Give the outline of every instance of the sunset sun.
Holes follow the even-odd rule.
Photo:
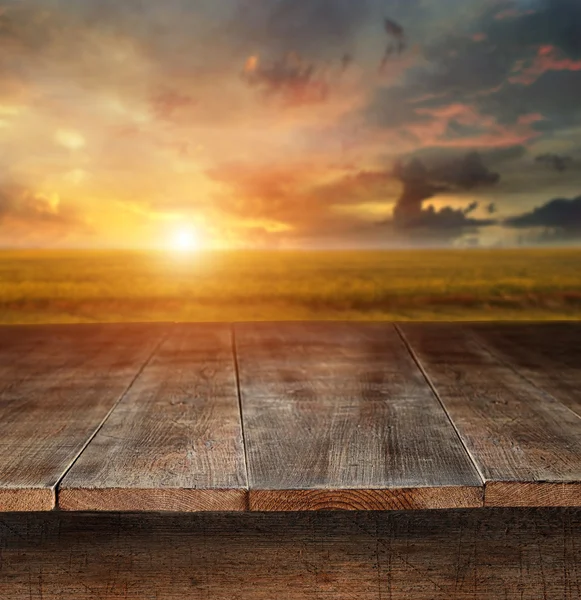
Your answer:
[[[170,241],[171,248],[175,251],[185,253],[191,253],[199,251],[203,248],[201,242],[198,232],[191,228],[182,228],[175,231]]]

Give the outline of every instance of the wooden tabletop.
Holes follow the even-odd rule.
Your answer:
[[[251,324],[144,324],[0,327],[0,512],[23,511],[223,511],[395,510],[495,507],[581,506],[581,323],[517,324],[255,323]]]

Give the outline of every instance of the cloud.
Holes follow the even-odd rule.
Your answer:
[[[199,101],[191,96],[172,89],[162,88],[151,95],[151,109],[155,118],[162,120],[173,120],[175,116],[187,109],[198,106]]]
[[[433,206],[429,206],[421,211],[413,220],[402,223],[395,219],[396,226],[408,229],[419,230],[422,237],[431,237],[455,239],[468,231],[474,231],[478,228],[496,224],[496,221],[491,219],[482,219],[468,218],[465,210],[457,209],[447,206],[437,210]]]
[[[575,0],[540,0],[533,9],[503,11],[508,3],[496,3],[463,27],[428,40],[423,47],[423,60],[408,70],[399,86],[376,91],[366,111],[369,125],[406,130],[415,136],[418,145],[444,143],[451,145],[469,144],[474,148],[529,143],[544,132],[576,123],[580,112],[577,75],[581,67],[581,4]],[[479,41],[473,40],[476,32]]]
[[[533,9],[524,10],[516,8],[507,8],[500,11],[494,15],[495,20],[500,20],[513,19],[534,14],[537,12]]]
[[[514,147],[526,143],[540,135],[532,126],[541,118],[528,119],[507,124],[500,123],[494,113],[481,110],[477,102],[448,101],[446,97],[423,100],[409,89],[399,87],[395,89],[389,88],[377,93],[364,112],[366,121],[370,127],[378,127],[412,140],[416,148],[425,148],[433,146],[454,148],[477,149]]]
[[[357,34],[361,26],[372,12],[375,3],[371,0],[360,0],[356,2],[349,0],[280,0],[276,3],[269,0],[248,0],[240,4],[233,20],[235,34],[254,39],[264,47],[269,48],[275,54],[283,55],[289,52],[300,50],[312,56],[320,56],[326,52],[344,52],[348,47],[350,42]]]
[[[334,205],[385,196],[386,190],[396,194],[393,175],[385,171],[363,171],[355,173],[337,172],[331,179],[326,165],[299,163],[261,165],[241,164],[224,164],[209,170],[207,174],[212,180],[223,184],[225,191],[218,202],[231,214],[238,214],[247,219],[260,219],[286,222],[294,226],[306,226],[309,221],[324,217]]]
[[[559,172],[563,172],[567,170],[573,163],[573,158],[569,156],[561,155],[551,153],[547,153],[537,156],[535,159],[537,163],[546,164],[555,170]]]
[[[581,60],[574,60],[564,56],[555,47],[548,45],[544,45],[539,48],[536,56],[532,60],[526,61],[518,61],[513,69],[513,74],[507,79],[511,83],[529,85],[535,82],[540,76],[549,71],[581,71]]]
[[[577,100],[581,95],[581,71],[572,72],[568,71],[547,71],[534,82],[529,85],[508,85],[498,92],[478,100],[479,109],[485,114],[494,115],[500,123],[507,124],[516,123],[523,114],[530,113],[537,113],[543,116],[543,120],[532,124],[532,129],[540,133],[550,133],[570,127],[581,122],[581,106]]]
[[[329,96],[330,86],[325,75],[318,71],[315,65],[304,60],[296,53],[290,53],[282,59],[266,65],[261,62],[258,56],[250,57],[247,61],[243,75],[243,79],[251,86],[256,86],[261,88],[267,96],[276,95],[280,97],[286,105],[300,105],[325,102]]]
[[[496,185],[501,177],[485,166],[480,155],[473,152],[463,156],[434,161],[428,166],[418,159],[397,163],[393,169],[362,170],[354,173],[339,174],[329,181],[326,169],[307,164],[281,165],[275,168],[264,166],[233,164],[211,170],[208,174],[214,181],[224,184],[224,192],[215,198],[214,205],[229,215],[251,220],[284,224],[288,230],[276,233],[276,239],[324,239],[346,235],[364,244],[378,218],[365,218],[363,209],[370,201],[375,205],[383,202],[387,211],[391,202],[395,202],[393,217],[383,223],[384,238],[381,244],[401,243],[411,239],[421,242],[432,241],[443,243],[456,239],[464,234],[497,223],[490,216],[497,208],[490,206],[481,208],[489,215],[484,218],[474,217],[481,205],[473,200],[464,208],[446,206],[437,210],[432,206],[424,207],[425,202],[440,195],[460,194]],[[335,210],[342,206],[349,206],[351,211]],[[373,239],[377,242],[379,233],[373,231]],[[359,212],[352,210],[359,204],[363,207]]]
[[[325,164],[302,162],[273,165],[237,164],[225,164],[211,170],[208,174],[214,181],[222,184],[222,191],[214,196],[212,202],[215,209],[236,220],[258,224],[253,230],[264,229],[261,244],[268,240],[274,245],[287,244],[312,247],[327,244],[334,240],[335,245],[364,245],[376,243],[385,244],[387,240],[376,226],[377,216],[369,206],[385,205],[384,213],[389,215],[389,205],[396,198],[400,185],[389,170],[364,170],[351,172],[338,168],[332,175]],[[261,224],[278,223],[277,231],[270,230]]]
[[[479,154],[473,151],[462,158],[437,164],[429,168],[417,158],[406,164],[399,162],[395,165],[394,174],[403,184],[403,191],[394,208],[393,221],[396,227],[403,229],[419,229],[441,231],[455,230],[459,235],[463,229],[492,225],[495,221],[488,219],[475,219],[468,216],[478,208],[478,204],[473,203],[465,209],[443,208],[438,211],[433,207],[424,208],[424,202],[441,194],[460,190],[469,191],[481,186],[489,186],[497,184],[500,179],[499,174],[491,172],[485,167]]]
[[[487,152],[483,153],[487,164],[493,166],[502,165],[521,159],[527,155],[527,149],[523,144],[516,145],[507,147],[488,150]]]
[[[19,245],[28,239],[40,239],[45,243],[65,239],[71,235],[78,234],[85,236],[91,236],[95,233],[92,228],[82,216],[69,204],[63,203],[59,195],[55,193],[49,194],[38,193],[19,185],[5,183],[0,186],[0,229],[4,243]]]
[[[70,130],[58,130],[55,134],[55,142],[59,145],[67,149],[72,150],[79,150],[85,146],[86,142],[84,136],[80,133],[76,131]]]
[[[382,87],[374,91],[369,104],[365,109],[365,117],[368,124],[373,128],[379,128],[394,129],[417,124],[421,125],[431,123],[430,115],[418,111],[413,101],[421,93],[415,91],[413,87],[399,86]]]
[[[465,155],[463,158],[437,165],[432,170],[431,177],[464,190],[471,190],[479,186],[496,185],[500,180],[500,175],[489,170],[484,164],[481,155],[477,152],[472,152]]]
[[[532,211],[516,216],[506,220],[505,224],[510,227],[517,228],[539,228],[539,227],[556,230],[552,236],[564,239],[581,239],[581,196],[571,199],[566,199],[560,198],[552,200],[546,204],[536,208]]]
[[[387,219],[395,203],[397,215],[388,234],[451,239],[492,223],[498,206],[501,217],[524,211],[549,198],[576,196],[578,174],[565,157],[578,157],[578,130],[581,126],[581,88],[580,5],[579,0],[437,0],[166,0],[77,0],[0,0],[0,7],[14,6],[0,16],[0,93],[4,107],[18,107],[19,112],[0,113],[4,151],[0,168],[17,176],[23,187],[12,186],[2,211],[3,233],[17,220],[23,227],[74,229],[81,226],[80,211],[99,224],[103,237],[114,236],[106,218],[124,203],[207,217],[218,231],[223,223],[253,223],[251,237],[264,228],[266,238],[346,236],[364,242],[367,223]],[[380,75],[377,70],[386,45],[385,16],[404,26],[410,48]],[[51,208],[51,197],[35,193],[40,188],[59,193],[58,209]],[[72,191],[79,194],[79,214],[63,199]],[[395,156],[406,157],[399,173],[390,169]],[[420,161],[413,175],[412,159]],[[126,228],[140,226],[136,218]]]

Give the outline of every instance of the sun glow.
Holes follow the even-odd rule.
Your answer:
[[[175,231],[172,236],[171,241],[171,248],[175,251],[183,253],[192,253],[202,250],[202,243],[198,232],[190,228],[183,228]]]

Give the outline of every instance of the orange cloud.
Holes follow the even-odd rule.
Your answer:
[[[253,225],[252,230],[262,229],[264,235],[272,237],[278,245],[284,241],[321,237],[326,238],[341,235],[349,231],[354,235],[359,228],[375,227],[370,221],[368,206],[375,201],[374,208],[377,212],[377,203],[382,202],[386,209],[400,192],[400,183],[387,170],[363,170],[358,173],[335,171],[322,164],[297,163],[286,165],[257,165],[249,164],[223,165],[210,171],[209,176],[214,180],[222,183],[223,189],[214,199],[214,205],[220,207],[227,219],[234,218],[237,223]],[[364,234],[358,233],[360,239],[364,239]]]

